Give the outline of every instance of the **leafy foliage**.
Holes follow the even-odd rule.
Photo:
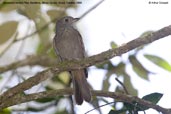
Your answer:
[[[7,108],[2,110],[1,109],[0,114],[11,114],[12,113],[10,109]]]
[[[157,104],[162,97],[164,95],[160,93],[152,93],[150,94],[149,94],[143,97],[142,99],[150,102],[154,104]],[[137,111],[143,111],[149,109],[148,107],[138,104],[137,107],[138,107]]]
[[[164,69],[165,70],[169,71],[170,73],[171,71],[171,66],[167,61],[160,57],[153,55],[145,54],[144,56],[153,63],[158,66]]]
[[[0,26],[0,35],[1,33],[0,38],[0,45],[1,45],[6,42],[11,38],[12,38],[12,37],[14,34],[15,32],[16,34],[18,23],[17,21],[8,21],[10,22],[6,22],[1,25]]]
[[[23,26],[23,25],[21,25],[19,19],[17,22],[16,19],[11,18],[12,21],[4,21],[0,26],[0,46],[5,44],[7,48],[4,51],[12,46],[17,40],[21,40],[22,43],[25,39],[31,38],[35,38],[38,39],[37,49],[35,49],[35,54],[39,55],[39,56],[48,54],[47,55],[53,59],[57,59],[57,58],[52,47],[52,33],[54,33],[54,29],[48,26],[52,24],[55,26],[55,22],[60,18],[67,15],[65,10],[62,9],[72,8],[76,8],[78,6],[75,4],[28,4],[24,3],[26,4],[0,4],[0,13],[9,13],[14,12],[16,13],[16,17],[19,16],[25,17],[22,21],[29,21],[29,23],[34,23],[34,25],[31,29],[32,34],[27,37],[28,33],[25,34],[26,37],[20,38],[16,35],[22,33],[22,31],[20,31],[16,28]],[[30,107],[28,106],[25,110],[25,111],[38,112],[48,109],[53,106],[54,107],[58,107],[56,106],[61,105],[57,103],[62,99],[64,99],[64,97],[63,96],[59,96],[55,98],[49,98],[39,99],[35,101],[35,103],[39,103],[39,108],[35,107]],[[67,72],[62,74],[59,74],[59,76],[52,78],[50,82],[49,83],[42,86],[44,90],[55,89],[59,87],[65,87],[70,86],[70,79]],[[71,111],[64,109],[59,111],[53,112],[57,114],[59,113],[63,113],[67,114]],[[11,112],[6,109],[0,112],[0,113],[5,114],[10,114]],[[44,107],[44,104],[49,103],[53,103],[55,100],[55,104],[47,106],[46,108],[42,108],[40,107]],[[5,0],[5,2],[24,2],[20,0],[14,0],[16,1],[10,0]],[[42,10],[42,5],[45,5],[52,8],[50,8],[46,10]],[[55,1],[47,0],[43,2],[45,2],[49,3]],[[61,0],[56,0],[55,3],[61,2]],[[24,1],[29,3],[34,1],[29,0],[28,1]],[[27,25],[29,26],[24,26],[24,27],[28,28],[31,26]],[[9,45],[8,41],[12,41]],[[23,76],[20,80],[24,80]],[[66,0],[62,1],[65,2],[69,2]],[[0,55],[1,54],[3,54],[3,50],[2,53],[0,51]],[[37,2],[41,2],[43,1],[39,1]],[[14,39],[15,37],[15,40],[11,40]]]
[[[143,105],[139,104],[136,102],[132,102],[131,104],[129,103],[124,103],[124,107],[122,109],[118,110],[110,110],[109,114],[122,114],[128,112],[130,113],[128,114],[135,114],[139,112],[140,111],[144,111],[148,109],[149,109],[149,108]],[[145,95],[142,99],[150,102],[154,104],[157,104],[160,99],[162,98],[163,94],[159,93],[150,93],[152,94]]]

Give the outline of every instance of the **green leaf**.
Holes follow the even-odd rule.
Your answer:
[[[130,94],[136,96],[137,96],[138,92],[134,87],[132,83],[131,82],[130,76],[126,73],[124,75],[124,80],[123,84],[124,84],[129,93]]]
[[[36,50],[37,54],[41,54],[42,50],[43,52],[44,47],[42,43],[40,42],[38,45]]]
[[[10,108],[6,108],[2,110],[1,109],[0,114],[11,114],[11,110],[8,109]]]
[[[113,63],[112,65],[111,61],[107,61],[105,62],[104,62],[100,64],[96,65],[97,68],[106,70],[110,70],[114,68]]]
[[[6,22],[1,25],[0,26],[0,45],[4,43],[10,39],[16,31],[17,30],[18,22],[16,21],[9,21],[7,22]]]
[[[65,109],[66,110],[61,110],[54,113],[55,114],[70,114],[70,112],[69,112]]]
[[[136,57],[132,55],[133,56],[129,56],[129,59],[132,65],[133,69],[137,75],[146,80],[148,80],[148,74],[151,72],[149,71],[145,68],[143,66],[137,59]]]
[[[16,11],[18,11],[18,13],[28,18],[29,19],[34,20],[38,19],[39,16],[40,18],[40,12],[41,14],[40,9],[40,4],[28,4],[30,5],[26,4],[22,4],[18,6],[20,8]]]
[[[36,29],[39,30],[38,34],[37,34],[39,38],[40,42],[40,44],[39,44],[41,48],[38,53],[38,51],[37,50],[37,54],[46,54],[48,50],[52,47],[52,44],[50,38],[51,38],[49,30],[49,27],[44,25],[47,25],[47,21],[43,15],[40,15],[38,19],[40,20],[38,21],[34,21],[36,26]]]
[[[145,37],[149,35],[155,31],[150,30],[148,31],[146,31],[141,34],[140,37]]]
[[[171,66],[167,61],[160,57],[153,55],[145,54],[144,56],[149,60],[158,66],[170,72],[171,72]]]
[[[4,4],[4,3],[1,4],[0,2],[0,12],[8,13],[9,12],[17,9],[18,6],[17,4]],[[4,0],[4,2],[7,2],[7,1]],[[13,0],[10,0],[12,2]],[[1,1],[0,1],[1,2]],[[9,2],[9,1],[8,2]]]
[[[134,102],[130,104],[131,103],[128,103],[124,102],[124,106],[123,109],[126,108],[127,110],[127,111],[131,112],[135,110],[135,107]]]
[[[52,10],[48,10],[47,13],[48,15],[51,19],[52,20],[60,18],[67,15],[66,14],[65,12],[54,9]]]
[[[150,30],[148,31],[146,31],[142,33],[139,37],[142,38],[144,38],[151,35],[154,31]],[[137,52],[141,50],[146,46],[150,44],[146,44],[146,45],[141,46],[135,49],[137,50],[134,51],[138,51]]]
[[[142,98],[142,99],[150,102],[154,104],[157,104],[160,99],[162,98],[163,94],[159,93],[155,92],[157,93],[152,93],[147,95]],[[138,103],[137,108],[138,106],[138,111],[143,111],[149,109],[149,108],[143,105],[139,105]]]
[[[111,111],[107,114],[123,114],[121,113],[126,112],[126,109],[123,109],[119,110],[109,110]]]
[[[101,67],[102,68],[106,70],[107,70],[107,72],[104,80],[103,81],[103,88],[101,89],[105,90],[108,90],[110,86],[109,80],[111,75],[113,74],[113,69],[115,69],[115,65],[114,67],[112,63],[111,62],[111,61],[108,61],[106,64],[102,64]],[[98,68],[100,68],[99,66]]]
[[[118,76],[126,74],[125,73],[125,63],[121,62],[119,64],[115,66],[111,63],[110,62],[106,68],[108,69],[105,69],[109,71],[105,74],[108,76],[112,76],[110,75],[115,74]]]
[[[118,76],[120,76],[121,74],[121,76],[125,75],[125,70],[126,64],[122,62],[119,63],[119,64],[112,69],[113,73],[114,73]]]
[[[29,107],[28,106],[27,111],[35,112],[39,112],[44,110],[46,109],[39,108],[41,109],[33,107]]]
[[[160,99],[162,98],[163,94],[159,93],[155,92],[157,93],[152,93],[147,95],[142,98],[144,100],[146,100],[152,102],[153,104],[157,104]]]
[[[117,44],[116,43],[112,41],[110,44],[112,48],[113,49],[117,47]]]
[[[57,56],[54,49],[53,48],[52,46],[47,52],[48,56],[53,58],[57,58]],[[40,54],[40,51],[37,47],[37,50]]]
[[[106,76],[102,83],[103,84],[102,89],[103,90],[107,90],[105,91],[109,90],[110,85],[109,80],[110,79],[109,76]]]
[[[37,99],[36,102],[43,103],[51,102],[52,101],[56,99],[54,98],[43,98],[41,99]]]

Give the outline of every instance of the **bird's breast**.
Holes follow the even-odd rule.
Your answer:
[[[60,31],[58,31],[56,32],[61,34],[57,34],[56,39],[55,46],[57,49],[60,56],[64,59],[72,59],[83,58],[84,56],[84,51],[83,47],[84,47],[81,41],[82,41],[82,40],[81,36],[77,30],[71,27],[66,27],[66,28]]]

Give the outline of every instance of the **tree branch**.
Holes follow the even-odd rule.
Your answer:
[[[110,49],[107,51],[101,53],[84,59],[78,60],[64,61],[57,64],[56,67],[50,68],[41,72],[21,83],[11,88],[5,92],[1,95],[0,96],[0,107],[3,107],[3,103],[7,101],[6,100],[10,99],[16,95],[30,88],[47,79],[55,74],[63,71],[67,71],[79,69],[85,68],[93,65],[98,64],[114,57],[122,55],[122,54],[134,49],[140,46],[150,43],[154,41],[170,35],[171,35],[171,25],[168,26],[163,28],[155,32],[151,33],[146,36],[140,37],[129,42],[119,47],[114,49]],[[22,63],[22,65],[18,64],[16,68],[17,68],[24,65]],[[25,65],[27,65],[26,63]],[[5,73],[5,70],[4,71]]]
[[[146,36],[141,37],[137,38],[136,39],[129,42],[117,48],[113,49],[111,49],[100,54],[92,56],[87,59],[84,59],[82,63],[81,61],[83,60],[77,61],[78,64],[82,66],[82,65],[86,64],[87,60],[90,64],[93,61],[98,64],[99,61],[102,62],[105,60],[110,59],[116,56],[120,56],[120,55],[138,47],[152,42],[161,38],[163,38],[167,36],[171,35],[171,25],[168,26],[163,28],[155,32],[151,33]],[[53,66],[57,64],[57,67],[60,67],[59,63],[58,65],[56,59],[53,59],[45,55],[38,55],[36,56],[31,56],[23,60],[18,61],[0,68],[0,73],[1,73],[14,69],[28,65],[36,65],[49,66]],[[87,67],[89,66],[84,66]],[[96,61],[98,62],[95,62]]]
[[[43,55],[45,56],[36,55],[38,56],[32,56],[20,61],[18,61],[9,65],[8,65],[4,67],[0,67],[0,73],[6,72],[6,71],[18,68],[19,67],[21,67],[27,65],[35,65],[50,66],[57,64],[57,63],[56,59],[48,58],[50,57]],[[49,26],[50,23],[51,25],[51,23],[56,21],[58,19],[56,18],[54,19],[50,22],[46,24],[41,28],[32,33],[21,38],[16,39],[16,37],[13,42],[13,43],[23,40],[24,40],[35,34],[38,34],[36,33],[41,32]],[[86,15],[92,11],[97,7],[103,2],[105,1],[103,0],[102,0],[96,4],[87,11],[82,15],[79,18],[81,19],[85,17]],[[4,52],[6,52],[6,50],[4,50],[4,51],[1,55],[0,53],[0,56],[4,54]],[[65,12],[61,12],[61,14],[59,15],[61,15]]]
[[[73,90],[70,88],[65,88],[67,89],[62,89],[46,91],[32,94],[26,95],[19,94],[14,97],[15,98],[8,100],[6,103],[5,101],[1,107],[0,107],[1,109],[7,107],[31,101],[44,98],[56,98],[57,96],[66,95],[71,95],[73,94]],[[148,101],[146,101],[134,96],[123,94],[115,92],[101,91],[93,90],[91,91],[93,96],[107,97],[114,98],[116,100],[118,100],[124,102],[129,103],[131,104],[136,102],[137,103],[140,105],[146,106],[146,107],[155,109],[156,110],[163,113],[164,114],[169,114],[171,113],[171,109],[166,109],[152,103]]]
[[[11,70],[16,69],[20,67],[27,66],[39,65],[48,67],[49,66],[55,66],[57,63],[57,59],[52,59],[54,58],[49,57],[46,55],[31,55],[33,56],[29,56],[25,59],[18,61],[14,62],[14,63],[7,65],[3,67],[0,67],[0,73],[3,73]]]

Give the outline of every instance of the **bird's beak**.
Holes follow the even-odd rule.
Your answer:
[[[73,23],[74,23],[80,20],[80,18],[74,18]]]

